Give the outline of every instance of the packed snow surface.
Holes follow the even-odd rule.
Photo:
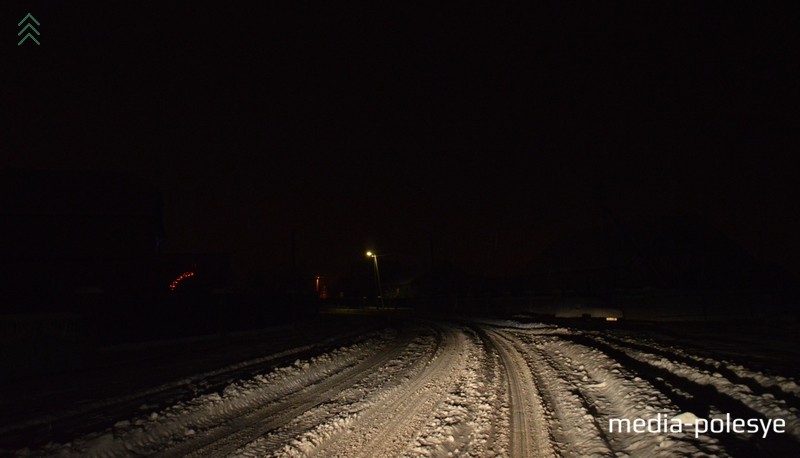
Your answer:
[[[39,448],[25,448],[14,451],[17,456],[116,457],[144,455],[213,457],[390,456],[745,456],[800,454],[800,394],[797,381],[791,377],[770,375],[750,367],[696,355],[687,350],[645,339],[638,339],[601,331],[579,331],[553,325],[498,320],[404,323],[348,345],[253,376],[233,381],[219,392],[207,393],[156,412],[133,414],[108,429]],[[696,422],[727,417],[783,423],[782,431],[734,432],[699,431]],[[663,419],[658,431],[623,431],[609,427],[613,420],[650,420]],[[662,425],[673,425],[673,429],[660,430]]]

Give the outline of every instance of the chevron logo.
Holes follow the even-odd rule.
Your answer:
[[[33,24],[40,26],[39,22],[31,13],[27,13],[25,17],[18,23],[18,27],[22,27],[24,23],[25,24],[23,28],[18,32],[18,36],[23,36],[18,43],[18,47],[29,38],[37,45],[41,45],[40,44],[36,37],[40,35],[40,33]]]

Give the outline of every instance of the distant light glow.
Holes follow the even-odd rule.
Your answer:
[[[616,317],[606,317],[606,321],[616,321],[619,319]]]
[[[176,290],[176,289],[180,283],[182,281],[187,278],[195,276],[195,272],[191,271],[188,271],[181,274],[172,281],[169,287],[172,291]]]
[[[372,252],[371,251],[367,251],[366,254],[367,257],[372,257],[374,256]]]

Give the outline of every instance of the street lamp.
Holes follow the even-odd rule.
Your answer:
[[[374,265],[376,281],[378,297],[380,301],[381,308],[385,308],[383,299],[382,294],[382,290],[380,277],[378,263],[378,255],[370,251],[366,251],[366,256],[372,258],[374,262]]]

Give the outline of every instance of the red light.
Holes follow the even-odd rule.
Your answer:
[[[191,277],[195,276],[195,273],[191,271],[188,271],[181,274],[173,280],[169,286],[170,290],[174,291],[178,286],[181,281],[189,277]]]

